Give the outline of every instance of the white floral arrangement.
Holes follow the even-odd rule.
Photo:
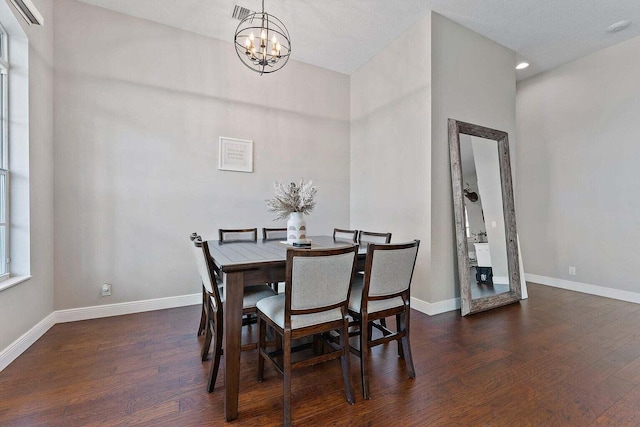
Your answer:
[[[313,185],[312,181],[305,182],[302,178],[298,184],[293,182],[286,184],[279,182],[274,182],[274,189],[275,197],[266,201],[269,211],[277,214],[276,221],[282,219],[287,219],[291,213],[299,212],[307,215],[312,212],[315,205],[314,198],[317,192],[317,188]]]

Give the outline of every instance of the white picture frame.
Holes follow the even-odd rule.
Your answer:
[[[218,169],[221,170],[242,172],[253,173],[253,141],[220,136],[219,139],[219,156]]]

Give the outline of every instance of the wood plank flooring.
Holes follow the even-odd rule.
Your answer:
[[[528,301],[464,318],[455,312],[430,317],[413,310],[411,322],[411,339],[417,378],[408,380],[403,361],[398,358],[395,344],[380,346],[373,350],[372,400],[361,399],[358,358],[352,356],[352,375],[358,398],[355,406],[345,402],[338,360],[293,372],[293,421],[299,426],[521,426],[640,426],[640,305],[530,284]],[[224,426],[221,374],[213,394],[205,392],[210,361],[201,363],[198,351],[203,338],[195,337],[201,310],[197,306],[56,325],[0,374],[0,426]],[[255,382],[256,350],[241,354],[240,417],[228,425],[275,426],[282,423],[282,380],[270,366],[266,369],[264,383]]]

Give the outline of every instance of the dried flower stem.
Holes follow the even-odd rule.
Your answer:
[[[275,197],[266,201],[269,211],[277,214],[276,220],[284,219],[288,218],[291,213],[298,212],[307,215],[311,212],[315,206],[314,198],[317,192],[317,188],[313,186],[312,181],[305,182],[302,178],[298,184],[292,182],[286,185],[281,182],[275,182],[274,187]]]

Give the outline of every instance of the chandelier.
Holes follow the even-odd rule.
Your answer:
[[[255,12],[242,19],[236,30],[234,42],[238,56],[245,66],[260,74],[271,73],[281,69],[288,62],[291,51],[290,37],[288,31],[282,22],[274,16],[264,12],[264,0],[262,0],[262,12]]]

